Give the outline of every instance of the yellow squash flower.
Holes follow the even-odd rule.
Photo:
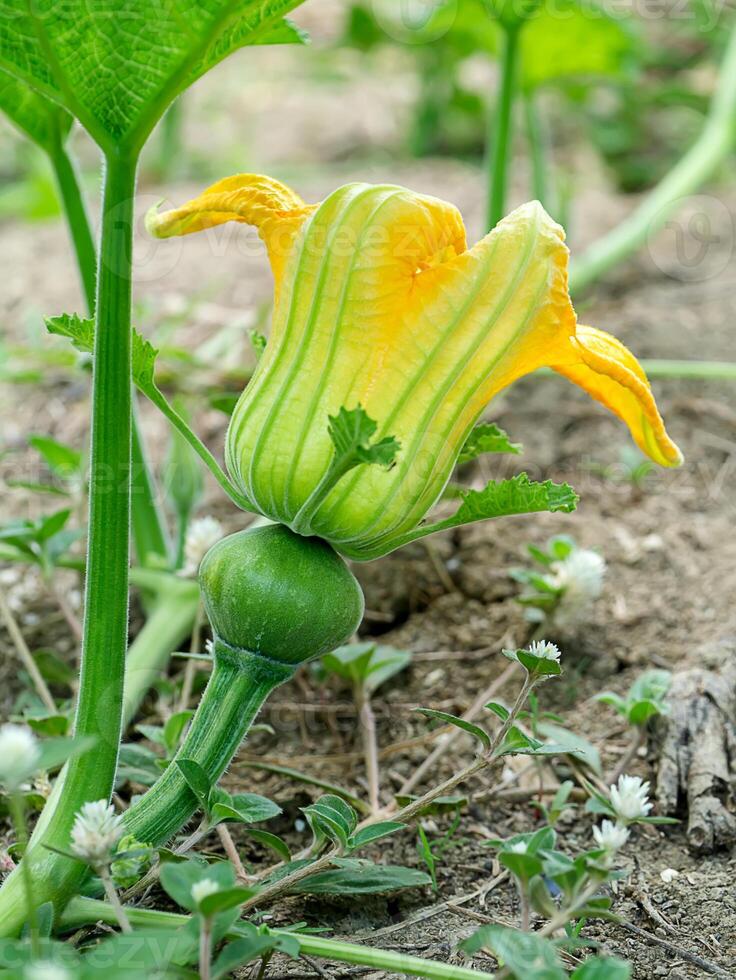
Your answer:
[[[536,202],[519,207],[469,250],[460,213],[449,203],[393,185],[348,184],[317,205],[306,205],[292,190],[267,177],[243,174],[220,181],[180,209],[149,215],[148,228],[159,237],[186,234],[233,220],[257,226],[268,250],[275,281],[275,304],[270,339],[254,375],[235,408],[227,435],[226,460],[231,476],[255,510],[304,534],[320,535],[346,556],[362,560],[379,556],[424,533],[421,522],[442,493],[469,433],[492,397],[521,376],[547,365],[577,384],[626,422],[637,445],[659,465],[677,466],[681,453],[668,437],[643,370],[631,353],[613,336],[577,323],[567,287],[568,254],[563,231]],[[366,450],[371,431],[356,432],[349,472],[336,461],[336,447],[373,418],[378,422],[373,452]]]

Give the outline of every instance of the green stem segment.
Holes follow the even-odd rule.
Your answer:
[[[376,970],[394,974],[424,977],[430,980],[493,980],[494,975],[469,968],[408,955],[392,950],[387,950],[328,938],[324,936],[290,932],[286,930],[270,929],[269,934],[276,936],[289,936],[298,940],[301,952],[307,955],[357,965],[367,965]],[[115,927],[118,921],[111,906],[105,902],[77,896],[69,904],[64,913],[61,924],[67,931],[99,921]],[[127,908],[126,911],[132,925],[141,928],[182,928],[189,920],[189,916],[143,908]],[[235,925],[228,934],[228,938],[237,939],[243,934]]]
[[[215,666],[189,731],[174,759],[151,789],[125,813],[126,830],[141,841],[155,845],[164,843],[189,820],[200,806],[176,764],[177,759],[194,760],[204,769],[213,785],[217,782],[233,757],[265,700],[275,688],[293,675],[295,666],[282,664],[260,655],[230,648],[222,640],[215,640]]]
[[[534,197],[551,213],[548,173],[549,165],[547,139],[544,122],[539,113],[534,94],[528,91],[524,97],[524,107],[527,139],[532,173],[532,187]]]
[[[721,68],[717,90],[713,98],[707,121],[699,138],[682,158],[644,199],[632,214],[601,239],[593,244],[571,268],[570,287],[572,292],[584,290],[606,272],[646,243],[650,235],[662,227],[681,202],[682,198],[692,194],[711,176],[732,151],[736,137],[736,28],[733,28]]]
[[[136,160],[111,155],[107,161],[104,185],[102,224],[102,247],[96,308],[97,320],[93,382],[93,413],[90,460],[89,538],[85,592],[85,616],[75,734],[96,738],[94,750],[69,760],[58,800],[39,843],[30,848],[22,863],[29,862],[33,872],[36,902],[63,903],[78,886],[85,873],[84,865],[46,850],[44,843],[66,850],[74,817],[83,803],[111,796],[121,731],[125,655],[127,644],[131,421],[131,258]],[[0,936],[18,933],[28,914],[20,893],[15,887],[16,872],[3,888],[0,898]]]
[[[202,767],[214,785],[229,765],[265,700],[274,689],[291,677],[295,669],[292,664],[282,664],[246,650],[234,650],[220,640],[215,640],[215,666],[189,730],[173,761],[147,793],[125,813],[125,825],[128,832],[148,844],[163,844],[190,819],[200,806],[176,763],[176,759],[191,759]]]
[[[97,257],[89,218],[81,190],[80,180],[73,163],[63,144],[59,144],[49,153],[75,254],[86,304],[90,315],[94,315],[96,295]],[[167,564],[169,556],[168,540],[164,522],[156,502],[155,486],[146,459],[136,417],[134,412],[132,436],[132,522],[136,553],[141,563]]]
[[[519,41],[522,24],[511,26],[502,25],[503,43],[501,59],[501,72],[500,87],[494,111],[489,117],[489,129],[487,151],[487,162],[489,186],[487,216],[487,229],[491,230],[506,213],[506,200],[513,125],[513,107],[517,88]]]

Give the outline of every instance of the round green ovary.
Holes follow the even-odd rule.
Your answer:
[[[329,651],[346,642],[360,624],[364,606],[360,586],[345,563],[328,544],[320,539],[299,536],[281,524],[235,533],[217,543],[206,555],[200,567],[200,582],[207,615],[218,638],[233,648],[247,650],[284,664],[297,664]]]

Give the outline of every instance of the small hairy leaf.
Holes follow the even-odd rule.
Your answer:
[[[351,837],[349,843],[349,847],[351,852],[385,837],[395,833],[407,826],[401,822],[393,821],[384,821],[367,826],[360,830]]]
[[[415,711],[424,715],[454,726],[462,730],[471,735],[479,741],[487,751],[491,746],[491,740],[489,734],[477,725],[453,715],[439,710],[424,708],[416,708]]]
[[[349,839],[357,825],[357,814],[349,804],[339,797],[332,795],[325,795],[315,803],[302,809],[317,840],[327,838],[339,844],[344,852],[349,848]]]
[[[482,454],[493,453],[501,453],[520,454],[522,450],[521,444],[511,442],[507,434],[494,423],[481,423],[472,429],[458,457],[457,464],[462,465],[473,460]]]
[[[526,473],[522,473],[512,478],[500,481],[491,481],[480,491],[470,490],[462,494],[463,502],[451,520],[455,526],[480,520],[502,516],[545,511],[550,512],[570,512],[574,510],[579,498],[568,484],[555,484],[548,480],[541,483],[530,480]]]
[[[424,872],[399,866],[377,865],[370,862],[355,862],[354,866],[318,873],[308,877],[299,882],[291,889],[292,893],[345,895],[385,893],[397,891],[405,888],[420,887],[431,883],[431,878]]]
[[[354,409],[341,408],[336,416],[329,416],[328,432],[335,448],[336,457],[334,467],[343,472],[361,464],[375,464],[387,466],[392,463],[400,447],[396,439],[392,436],[386,437],[373,444],[371,441],[377,429],[377,423],[369,417],[363,408],[359,405]]]
[[[210,780],[207,774],[204,770],[196,761],[188,759],[177,759],[175,764],[179,769],[192,792],[195,796],[203,809],[207,810],[210,793],[212,788]]]
[[[503,963],[517,980],[565,980],[565,974],[552,943],[532,933],[496,925],[484,925],[459,945],[464,952],[472,955],[484,949],[489,950]]]

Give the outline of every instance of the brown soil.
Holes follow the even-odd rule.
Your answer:
[[[414,662],[376,697],[385,792],[394,791],[425,756],[431,743],[401,750],[400,743],[424,735],[429,726],[410,710],[416,704],[460,713],[506,664],[499,651],[529,636],[507,570],[523,561],[525,544],[565,531],[607,558],[607,587],[585,624],[560,640],[566,670],[562,679],[543,688],[541,701],[599,747],[605,772],[613,770],[629,739],[615,715],[592,700],[604,688],[624,692],[642,669],[654,665],[676,670],[703,663],[715,668],[734,637],[736,412],[732,385],[665,380],[654,383],[661,409],[687,460],[682,471],[650,474],[640,489],[621,478],[620,453],[628,438],[621,425],[564,381],[546,376],[523,380],[494,404],[490,415],[526,446],[523,460],[494,461],[467,475],[474,482],[525,467],[532,476],[568,481],[582,494],[575,516],[545,515],[480,525],[358,568],[369,608],[362,634],[414,652]],[[308,200],[349,179],[391,179],[454,201],[463,208],[472,235],[480,228],[481,174],[472,166],[444,161],[394,162],[380,146],[396,147],[410,97],[396,85],[390,91],[346,54],[328,75],[318,44],[314,52],[259,52],[224,65],[187,102],[187,141],[195,154],[212,175],[248,168],[287,174]],[[725,851],[705,858],[691,855],[681,827],[637,829],[624,853],[631,874],[616,890],[615,910],[621,917],[676,947],[667,950],[617,925],[595,925],[586,931],[608,951],[632,960],[636,980],[706,976],[684,953],[695,954],[736,976],[735,856]],[[485,918],[515,924],[518,912],[515,892],[508,882],[451,910],[430,908],[474,891],[494,876],[493,860],[483,838],[535,828],[539,820],[531,804],[473,800],[438,870],[438,895],[427,890],[359,901],[289,900],[279,904],[275,920],[327,925],[338,934],[434,958],[459,961],[454,947]],[[614,331],[642,357],[732,358],[736,300],[732,240],[725,225],[698,274],[682,270],[667,231],[580,304],[581,319]],[[152,245],[141,233],[136,286],[139,319],[146,332],[206,357],[206,343],[222,328],[229,328],[228,365],[249,363],[243,327],[255,322],[271,288],[263,256],[246,261],[244,250],[254,239],[242,228],[213,235]],[[283,763],[360,790],[362,770],[356,718],[347,693],[306,673],[276,693],[262,715],[276,733],[255,733],[227,776],[227,786],[269,793],[285,807],[280,829],[297,847],[305,835],[295,829],[299,808],[313,797],[308,789],[245,767],[248,758]],[[0,247],[2,321],[6,339],[46,347],[39,315],[78,308],[80,300],[62,223],[5,224]],[[37,464],[23,445],[29,432],[44,432],[81,447],[86,437],[87,383],[83,375],[45,366],[42,386],[2,385],[3,441],[2,478],[33,477]],[[598,170],[583,156],[572,243],[590,241],[632,204],[611,196]],[[20,617],[30,644],[72,653],[64,624],[45,598],[23,601]],[[590,818],[571,812],[560,825],[561,844],[569,852],[590,844]],[[163,196],[181,203],[201,182],[140,187],[140,212]],[[421,867],[410,833],[377,848],[376,857]],[[202,409],[195,425],[215,451],[222,445],[225,416]],[[2,515],[30,515],[48,502],[8,490]],[[6,634],[1,634],[5,710],[18,692]],[[734,188],[709,190],[716,221],[736,215]],[[462,738],[439,766],[439,778],[472,758],[472,746]],[[240,517],[209,485],[206,508],[236,528]],[[144,407],[145,426],[159,459],[165,444],[165,425]],[[653,741],[631,769],[650,779],[656,770],[657,746]],[[471,798],[499,780],[495,771],[465,787]],[[242,838],[243,857],[258,867],[268,858]],[[218,372],[198,369],[186,383],[197,388]],[[295,70],[305,85],[285,94],[286,74]],[[271,976],[302,969],[274,961]],[[76,141],[87,160],[93,155],[80,134]],[[437,836],[447,822],[439,818],[428,834]],[[667,883],[659,876],[667,868],[680,873]],[[330,977],[355,973],[335,965]],[[523,172],[514,195],[522,198]]]

